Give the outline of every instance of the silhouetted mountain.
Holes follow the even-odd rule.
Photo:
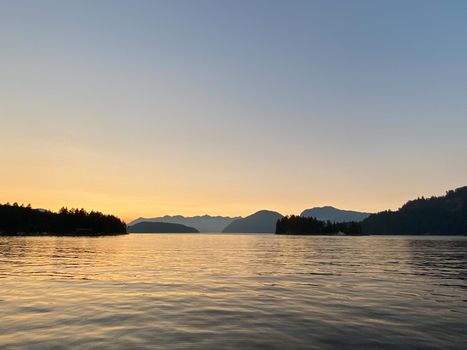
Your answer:
[[[83,209],[71,209],[63,208],[57,213],[42,209],[33,209],[30,205],[25,206],[15,203],[12,205],[8,204],[0,205],[0,235],[49,234],[58,235],[84,235],[89,236],[111,234],[122,234],[126,233],[126,227],[125,223],[115,216],[107,215],[94,211],[88,212]]]
[[[128,232],[131,233],[199,233],[199,231],[194,228],[179,224],[168,223],[156,222],[140,222],[128,227]]]
[[[353,221],[358,222],[362,221],[370,215],[370,213],[338,209],[331,206],[325,206],[323,207],[316,207],[311,209],[307,209],[302,212],[300,216],[305,217],[312,217],[316,219],[321,221],[342,222],[349,222]]]
[[[370,234],[421,234],[458,235],[467,233],[467,186],[452,191],[448,191],[445,196],[426,198],[420,198],[410,201],[405,204],[397,211],[386,211],[371,215],[362,222],[363,231]]]
[[[279,213],[272,211],[265,210],[261,210],[249,216],[235,220],[224,229],[223,232],[230,233],[275,233],[277,220],[281,219],[284,216]]]
[[[221,232],[228,225],[240,217],[234,217],[212,216],[207,215],[190,217],[185,217],[180,215],[172,216],[167,216],[145,219],[147,218],[138,218],[127,225],[132,226],[140,222],[160,222],[181,224],[195,228],[200,232]]]
[[[278,220],[276,227],[276,234],[306,235],[336,235],[342,233],[349,235],[360,235],[362,232],[361,225],[356,222],[342,222],[320,221],[313,217],[306,217],[291,215]]]

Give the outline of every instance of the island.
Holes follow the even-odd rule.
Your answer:
[[[185,225],[179,224],[160,222],[144,221],[146,222],[140,222],[134,225],[128,226],[128,232],[131,233],[200,233],[197,229]]]
[[[167,215],[158,217],[150,218],[146,218],[140,217],[128,223],[128,230],[132,232],[131,226],[135,225],[141,222],[155,222],[164,223],[179,224],[190,227],[194,228],[201,233],[216,233],[221,232],[224,228],[235,220],[239,219],[241,217],[231,217],[217,216],[203,215],[188,217],[190,216],[176,215],[173,216]]]
[[[305,217],[293,215],[286,216],[278,220],[276,224],[276,234],[305,235],[362,235],[362,228],[360,224],[356,222],[339,222],[323,221],[310,217]]]
[[[48,235],[89,236],[116,235],[127,233],[126,224],[114,215],[107,215],[97,211],[87,211],[83,209],[69,209],[64,207],[57,212],[53,212],[45,209],[34,209],[29,205],[25,206],[15,203],[0,204],[0,235],[5,236]]]

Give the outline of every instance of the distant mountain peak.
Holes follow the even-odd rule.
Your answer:
[[[271,210],[263,209],[258,211],[251,215],[262,214],[277,214],[281,215],[281,214],[275,211]]]
[[[327,205],[327,206],[316,207],[309,209],[304,210],[301,214],[302,217],[313,217],[316,219],[325,221],[329,220],[335,222],[357,221],[358,222],[363,220],[368,217],[370,213],[339,209],[332,206]]]
[[[283,217],[283,215],[277,212],[269,210],[261,210],[244,218],[240,218],[234,221],[225,228],[222,232],[235,233],[274,233],[275,231],[277,220]]]

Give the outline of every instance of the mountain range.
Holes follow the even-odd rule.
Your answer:
[[[140,223],[148,223],[152,222],[161,223],[179,224],[188,227],[193,228],[199,232],[210,233],[222,232],[227,233],[274,233],[277,220],[284,216],[278,212],[267,210],[261,210],[244,218],[240,217],[210,216],[209,215],[186,217],[181,215],[156,217],[152,218],[139,218],[133,221],[128,224],[129,232],[134,232],[132,227]],[[328,220],[334,222],[361,221],[367,217],[369,213],[345,210],[339,209],[329,206],[318,207],[307,209],[302,212],[301,216],[306,217],[314,217],[319,220]]]

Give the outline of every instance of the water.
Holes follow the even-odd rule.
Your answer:
[[[401,237],[295,237],[267,235],[134,235],[94,238],[52,237],[0,237],[0,348],[5,349],[157,349],[372,349],[467,349],[467,238]]]

